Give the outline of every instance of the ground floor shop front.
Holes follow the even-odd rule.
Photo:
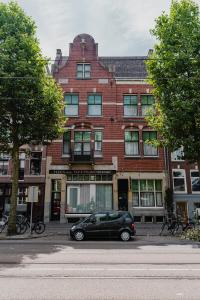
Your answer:
[[[132,212],[137,222],[161,222],[164,215],[164,195],[166,187],[166,178],[165,173],[159,172],[149,173],[125,172],[119,172],[112,170],[69,170],[55,169],[49,171],[46,181],[45,199],[44,220],[47,222],[54,220],[58,220],[63,223],[72,218],[82,217],[95,211],[116,210],[128,210]]]
[[[183,218],[187,220],[188,218],[192,220],[192,219],[196,218],[196,214],[198,214],[200,217],[200,194],[174,194],[174,198],[173,196],[175,208],[176,213],[181,215]]]
[[[38,202],[33,203],[33,216],[41,220],[43,219],[44,213],[44,201],[45,183],[30,183],[20,182],[19,184],[17,200],[17,213],[19,214],[30,215],[31,205],[28,201],[28,193],[29,187],[38,187]],[[9,214],[10,209],[10,205],[11,193],[12,186],[11,182],[7,183],[0,183],[0,219],[3,213],[4,214]]]

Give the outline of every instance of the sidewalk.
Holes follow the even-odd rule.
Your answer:
[[[0,236],[0,240],[8,239],[12,240],[12,239],[16,240],[40,238],[43,237],[63,235],[69,236],[69,231],[73,223],[60,224],[60,223],[55,221],[46,224],[46,229],[44,233],[40,235],[33,233],[31,236],[29,232],[23,235],[9,236],[6,235],[6,233],[1,233]],[[162,224],[142,223],[136,223],[136,235],[139,236],[158,236],[160,231],[161,225]]]

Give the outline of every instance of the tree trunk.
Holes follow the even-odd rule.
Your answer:
[[[10,209],[8,225],[8,229],[7,234],[10,235],[15,235],[16,233],[16,216],[17,202],[18,188],[19,170],[19,147],[15,145],[13,145],[12,154],[12,162],[13,166],[12,171],[12,191],[10,203]]]

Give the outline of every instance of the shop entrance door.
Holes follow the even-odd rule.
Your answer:
[[[127,211],[128,209],[128,179],[119,179],[118,182],[118,209],[121,210]]]
[[[179,214],[184,222],[187,222],[188,218],[188,215],[187,202],[181,201],[183,202],[177,202],[176,205],[176,210],[177,214]]]

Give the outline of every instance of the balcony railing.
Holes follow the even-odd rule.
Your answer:
[[[94,162],[94,154],[92,150],[90,151],[77,151],[71,150],[70,157],[70,162],[73,163],[82,163],[93,164]]]

